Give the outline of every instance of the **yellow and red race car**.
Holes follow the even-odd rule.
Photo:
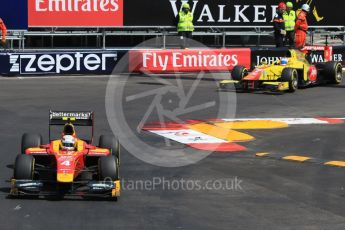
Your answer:
[[[120,161],[120,148],[119,141],[112,135],[101,135],[98,146],[93,145],[94,116],[94,112],[74,112],[50,111],[49,128],[49,144],[42,144],[42,136],[37,134],[27,134],[22,135],[21,152],[16,158],[14,166],[14,173],[11,182],[10,196],[14,197],[29,196],[48,196],[52,195],[61,197],[70,196],[114,198],[116,200],[120,193],[120,179],[119,175]],[[92,134],[90,140],[80,139],[76,134],[75,126],[92,126]],[[63,126],[62,137],[58,139],[51,140],[51,126]]]
[[[285,91],[294,92],[300,87],[304,87],[312,85],[325,84],[340,84],[343,78],[342,71],[342,66],[340,62],[331,61],[322,63],[311,64],[306,54],[298,50],[292,49],[287,51],[286,57],[283,58],[270,65],[263,63],[250,72],[244,66],[235,66],[231,74],[232,80],[222,80],[219,85],[221,89],[226,89],[228,85],[234,85],[235,89],[240,90],[258,90],[258,89],[274,91]]]

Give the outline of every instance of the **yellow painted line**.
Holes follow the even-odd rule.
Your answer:
[[[214,137],[225,140],[231,142],[242,142],[251,141],[255,139],[254,137],[245,133],[240,132],[217,126],[210,124],[204,123],[201,123],[197,124],[189,125],[188,127],[194,130]]]
[[[312,159],[309,157],[299,156],[295,156],[294,155],[290,156],[286,156],[281,159],[286,160],[295,161],[302,162]]]
[[[285,128],[289,126],[288,123],[279,121],[265,120],[253,120],[251,121],[243,121],[225,122],[215,123],[215,125],[223,128],[232,129],[236,129],[234,130],[241,129],[247,129],[245,130],[254,129],[272,129]]]
[[[341,167],[345,167],[345,161],[328,161],[330,162],[325,162],[324,165],[336,166]]]
[[[256,156],[259,157],[263,157],[269,155],[269,153],[265,152],[261,153],[256,153]]]

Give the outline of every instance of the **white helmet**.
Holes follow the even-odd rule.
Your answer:
[[[303,4],[302,6],[302,10],[308,12],[310,11],[310,6],[307,4]]]
[[[62,137],[61,144],[63,146],[61,146],[63,150],[67,150],[72,151],[75,149],[76,140],[75,139],[72,135],[65,135]]]

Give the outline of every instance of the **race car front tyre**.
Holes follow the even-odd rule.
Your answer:
[[[341,63],[333,61],[331,61],[322,64],[322,71],[321,69],[322,74],[330,83],[335,84],[340,84],[342,81],[343,74],[342,71],[342,67]]]
[[[39,147],[42,143],[42,136],[39,134],[28,133],[24,133],[22,136],[21,145],[21,153],[24,154],[25,154],[25,150],[29,148],[35,147]]]
[[[235,66],[232,71],[231,74],[232,79],[238,81],[242,81],[243,78],[248,75],[248,70],[243,66]]]
[[[285,68],[284,70],[283,68],[281,79],[282,82],[288,82],[289,84],[289,92],[295,92],[298,88],[298,73],[296,69],[290,68]]]
[[[112,153],[112,155],[115,155],[117,159],[119,165],[120,163],[120,146],[119,141],[115,136],[111,135],[101,135],[99,139],[99,147],[102,148],[110,149]]]
[[[100,157],[99,160],[98,168],[99,170],[99,179],[102,180],[109,180],[114,181],[119,179],[118,173],[118,169],[117,165],[116,156],[112,155],[107,155],[109,156]]]
[[[30,155],[18,154],[15,161],[14,172],[14,179],[23,180],[33,180],[34,178],[34,174],[35,160],[33,156],[31,155]]]

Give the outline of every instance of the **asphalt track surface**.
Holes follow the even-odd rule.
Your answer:
[[[214,153],[195,164],[183,167],[167,168],[152,165],[139,160],[123,149],[121,175],[128,181],[143,181],[158,177],[170,181],[184,179],[205,182],[209,180],[217,180],[221,181],[238,178],[240,187],[230,189],[210,189],[204,190],[168,189],[158,185],[156,189],[128,188],[124,189],[118,202],[100,200],[92,201],[81,200],[23,199],[6,199],[10,184],[5,181],[12,177],[11,166],[20,148],[20,137],[23,132],[38,132],[43,134],[46,141],[48,114],[49,108],[60,110],[94,110],[96,114],[96,140],[98,135],[111,133],[106,116],[104,99],[108,77],[76,77],[20,79],[0,78],[0,119],[1,123],[0,142],[0,193],[0,230],[19,229],[41,230],[50,229],[219,229],[345,229],[345,168],[325,166],[319,162],[330,160],[345,160],[345,124],[329,125],[311,125],[275,130],[253,131],[249,132],[256,137],[255,141],[244,143],[249,151],[234,153]],[[237,94],[236,118],[325,117],[345,117],[345,85],[318,87],[303,89],[293,94]],[[213,80],[201,80],[192,103],[197,104],[229,92],[219,92]],[[152,77],[138,76],[126,81],[128,95],[161,87]],[[152,98],[148,97],[135,104],[124,108],[130,126],[136,127],[135,121],[140,120]],[[281,160],[279,156],[286,154],[303,155],[315,158],[315,162],[298,163]],[[201,119],[216,118],[214,108],[205,111],[185,114],[183,119]],[[164,141],[161,137],[143,132],[140,137],[150,144],[164,148]],[[189,87],[194,83],[193,76],[187,74],[182,81],[184,86]],[[278,156],[262,158],[255,157],[255,152],[269,152]],[[180,143],[174,143],[176,148],[184,148]],[[166,77],[170,81],[174,82],[174,77]],[[158,118],[153,116],[149,121],[154,121]]]

